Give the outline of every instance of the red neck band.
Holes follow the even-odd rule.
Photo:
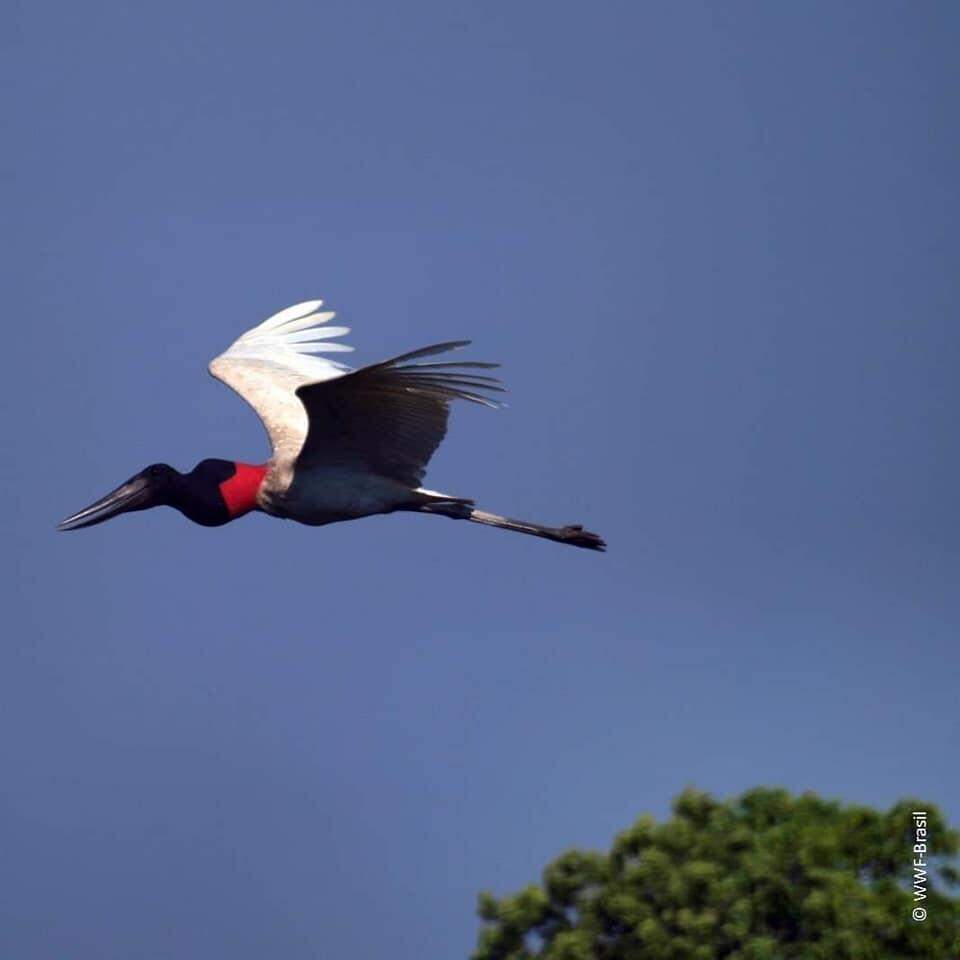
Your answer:
[[[267,465],[255,465],[240,463],[235,463],[236,471],[234,475],[219,485],[220,492],[229,512],[231,519],[242,515],[257,508],[257,494],[267,472]]]

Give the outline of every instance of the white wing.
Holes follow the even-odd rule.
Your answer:
[[[210,373],[233,389],[251,405],[265,426],[272,445],[274,465],[292,465],[304,443],[308,429],[307,413],[295,391],[304,384],[321,382],[342,376],[350,371],[349,367],[319,354],[352,351],[352,347],[331,340],[350,332],[346,327],[324,326],[336,315],[332,312],[318,312],[323,301],[315,300],[297,304],[279,312],[244,334],[209,364]]]

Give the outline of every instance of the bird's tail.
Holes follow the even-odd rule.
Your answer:
[[[606,551],[606,544],[602,538],[578,525],[569,525],[561,527],[551,527],[532,522],[513,519],[476,509],[471,501],[462,499],[436,500],[422,504],[417,508],[419,512],[436,514],[527,534],[579,547],[600,551]]]

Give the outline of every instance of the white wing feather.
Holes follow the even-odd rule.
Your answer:
[[[245,333],[208,365],[210,373],[233,389],[251,405],[265,426],[272,444],[274,467],[291,467],[306,439],[308,424],[306,412],[295,392],[301,385],[329,380],[346,374],[352,368],[319,354],[351,351],[353,347],[331,340],[350,332],[348,327],[323,326],[336,315],[332,312],[318,312],[323,302],[314,299],[286,308]]]
[[[335,312],[317,312],[323,301],[317,300],[301,303],[279,312],[239,337],[223,355],[236,359],[253,359],[280,365],[301,373],[311,382],[329,379],[347,371],[349,367],[316,354],[353,351],[353,347],[342,343],[331,343],[326,341],[350,333],[349,327],[324,327],[326,323],[335,316]]]

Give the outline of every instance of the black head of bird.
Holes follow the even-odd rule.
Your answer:
[[[164,463],[150,465],[111,492],[80,511],[64,519],[58,526],[58,530],[73,530],[98,524],[124,513],[139,511],[158,506],[173,507],[195,522],[205,526],[219,526],[254,508],[255,489],[263,475],[259,468],[253,468],[259,476],[245,477],[249,466],[219,459],[206,459],[198,464],[190,473],[184,474]]]

